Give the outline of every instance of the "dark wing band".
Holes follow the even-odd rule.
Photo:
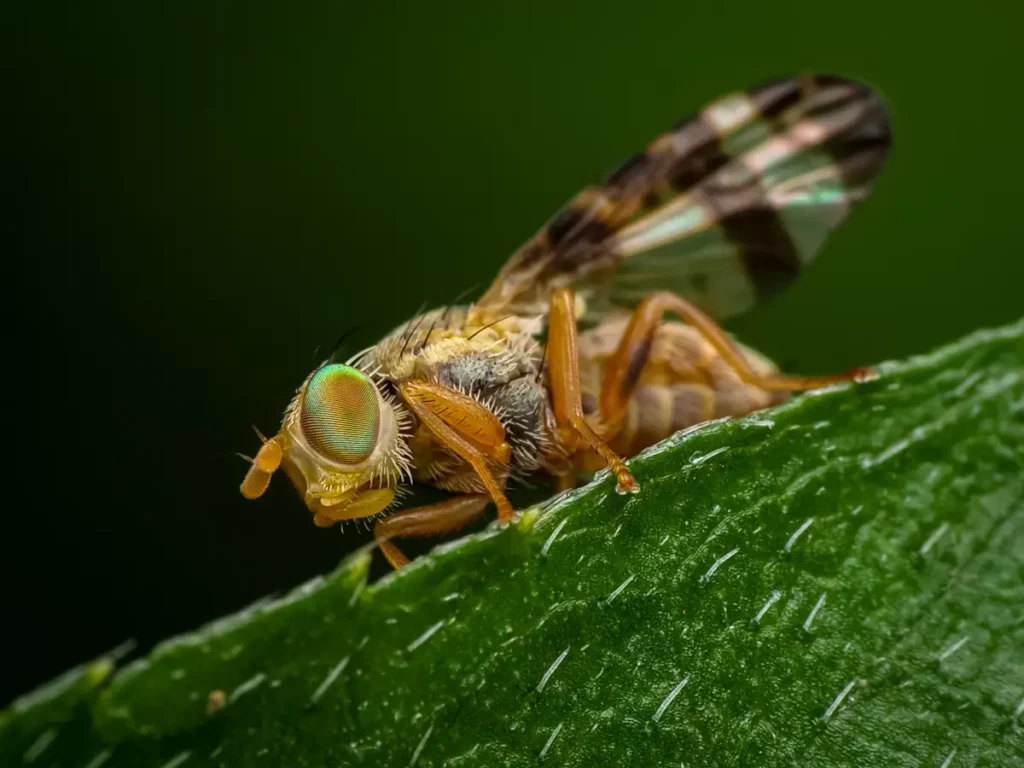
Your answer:
[[[672,290],[720,318],[737,314],[789,284],[816,255],[827,235],[870,190],[892,143],[888,115],[878,95],[863,85],[830,75],[785,79],[721,99],[661,136],[610,175],[603,185],[585,189],[512,257],[478,304],[525,312],[541,311],[552,288],[567,284],[629,307],[651,290]]]

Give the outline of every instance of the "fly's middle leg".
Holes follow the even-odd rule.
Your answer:
[[[550,305],[549,322],[548,354],[553,410],[559,429],[559,439],[571,452],[582,442],[599,454],[615,475],[617,480],[616,490],[620,493],[636,493],[641,489],[622,460],[608,445],[603,434],[599,435],[584,415],[580,382],[574,295],[571,289],[563,288],[553,292]]]

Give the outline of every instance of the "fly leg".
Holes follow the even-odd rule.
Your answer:
[[[744,383],[769,391],[801,391],[815,389],[845,380],[861,380],[874,374],[870,368],[855,368],[837,375],[801,377],[778,374],[762,374],[755,371],[741,351],[716,323],[692,304],[669,292],[654,292],[647,296],[636,308],[617,348],[607,363],[599,400],[601,416],[610,425],[620,424],[627,406],[651,352],[653,337],[666,312],[670,312],[698,331],[734,370]]]
[[[571,289],[563,288],[553,292],[550,305],[548,340],[547,345],[552,399],[555,418],[559,428],[559,440],[572,451],[582,441],[602,457],[617,478],[617,493],[635,493],[639,491],[639,486],[621,459],[594,430],[587,421],[582,408],[579,375],[579,359],[576,340],[575,298]]]
[[[397,569],[409,563],[409,559],[391,542],[392,538],[403,536],[430,536],[459,530],[477,519],[491,500],[486,494],[468,494],[430,505],[406,510],[391,516],[379,519],[374,527],[374,533],[377,544],[391,565]]]
[[[503,482],[499,483],[487,463],[492,462],[507,465],[512,452],[505,438],[505,430],[498,418],[474,398],[436,383],[415,380],[402,383],[399,388],[402,398],[419,420],[442,444],[469,464],[478,476],[497,506],[498,518],[501,522],[511,522],[516,515],[503,490]]]

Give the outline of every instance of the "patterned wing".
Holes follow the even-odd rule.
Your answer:
[[[789,78],[722,98],[660,137],[614,172],[601,186],[584,189],[511,258],[477,305],[523,313],[542,312],[552,288],[570,284],[592,299],[629,307],[651,290],[672,290],[720,319],[739,313],[789,284],[814,257],[828,234],[870,190],[892,143],[888,115],[878,95],[861,84],[831,75]]]

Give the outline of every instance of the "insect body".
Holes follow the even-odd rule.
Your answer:
[[[741,313],[793,281],[854,204],[868,194],[891,145],[888,116],[878,96],[861,84],[831,76],[807,76],[782,80],[721,99],[652,142],[599,185],[585,189],[512,256],[488,290],[473,305],[436,309],[414,318],[343,365],[329,360],[310,373],[286,411],[280,433],[263,444],[240,489],[250,499],[263,494],[273,472],[282,467],[299,490],[318,525],[377,515],[393,506],[407,485],[420,481],[460,494],[447,501],[379,518],[374,529],[382,550],[396,568],[407,562],[391,539],[452,531],[474,520],[492,500],[503,522],[515,517],[504,491],[510,481],[542,471],[571,487],[579,472],[610,466],[621,494],[640,490],[622,459],[678,430],[715,417],[743,415],[778,401],[788,393],[863,375],[866,368],[818,378],[782,375],[760,355],[733,342],[714,321]]]

